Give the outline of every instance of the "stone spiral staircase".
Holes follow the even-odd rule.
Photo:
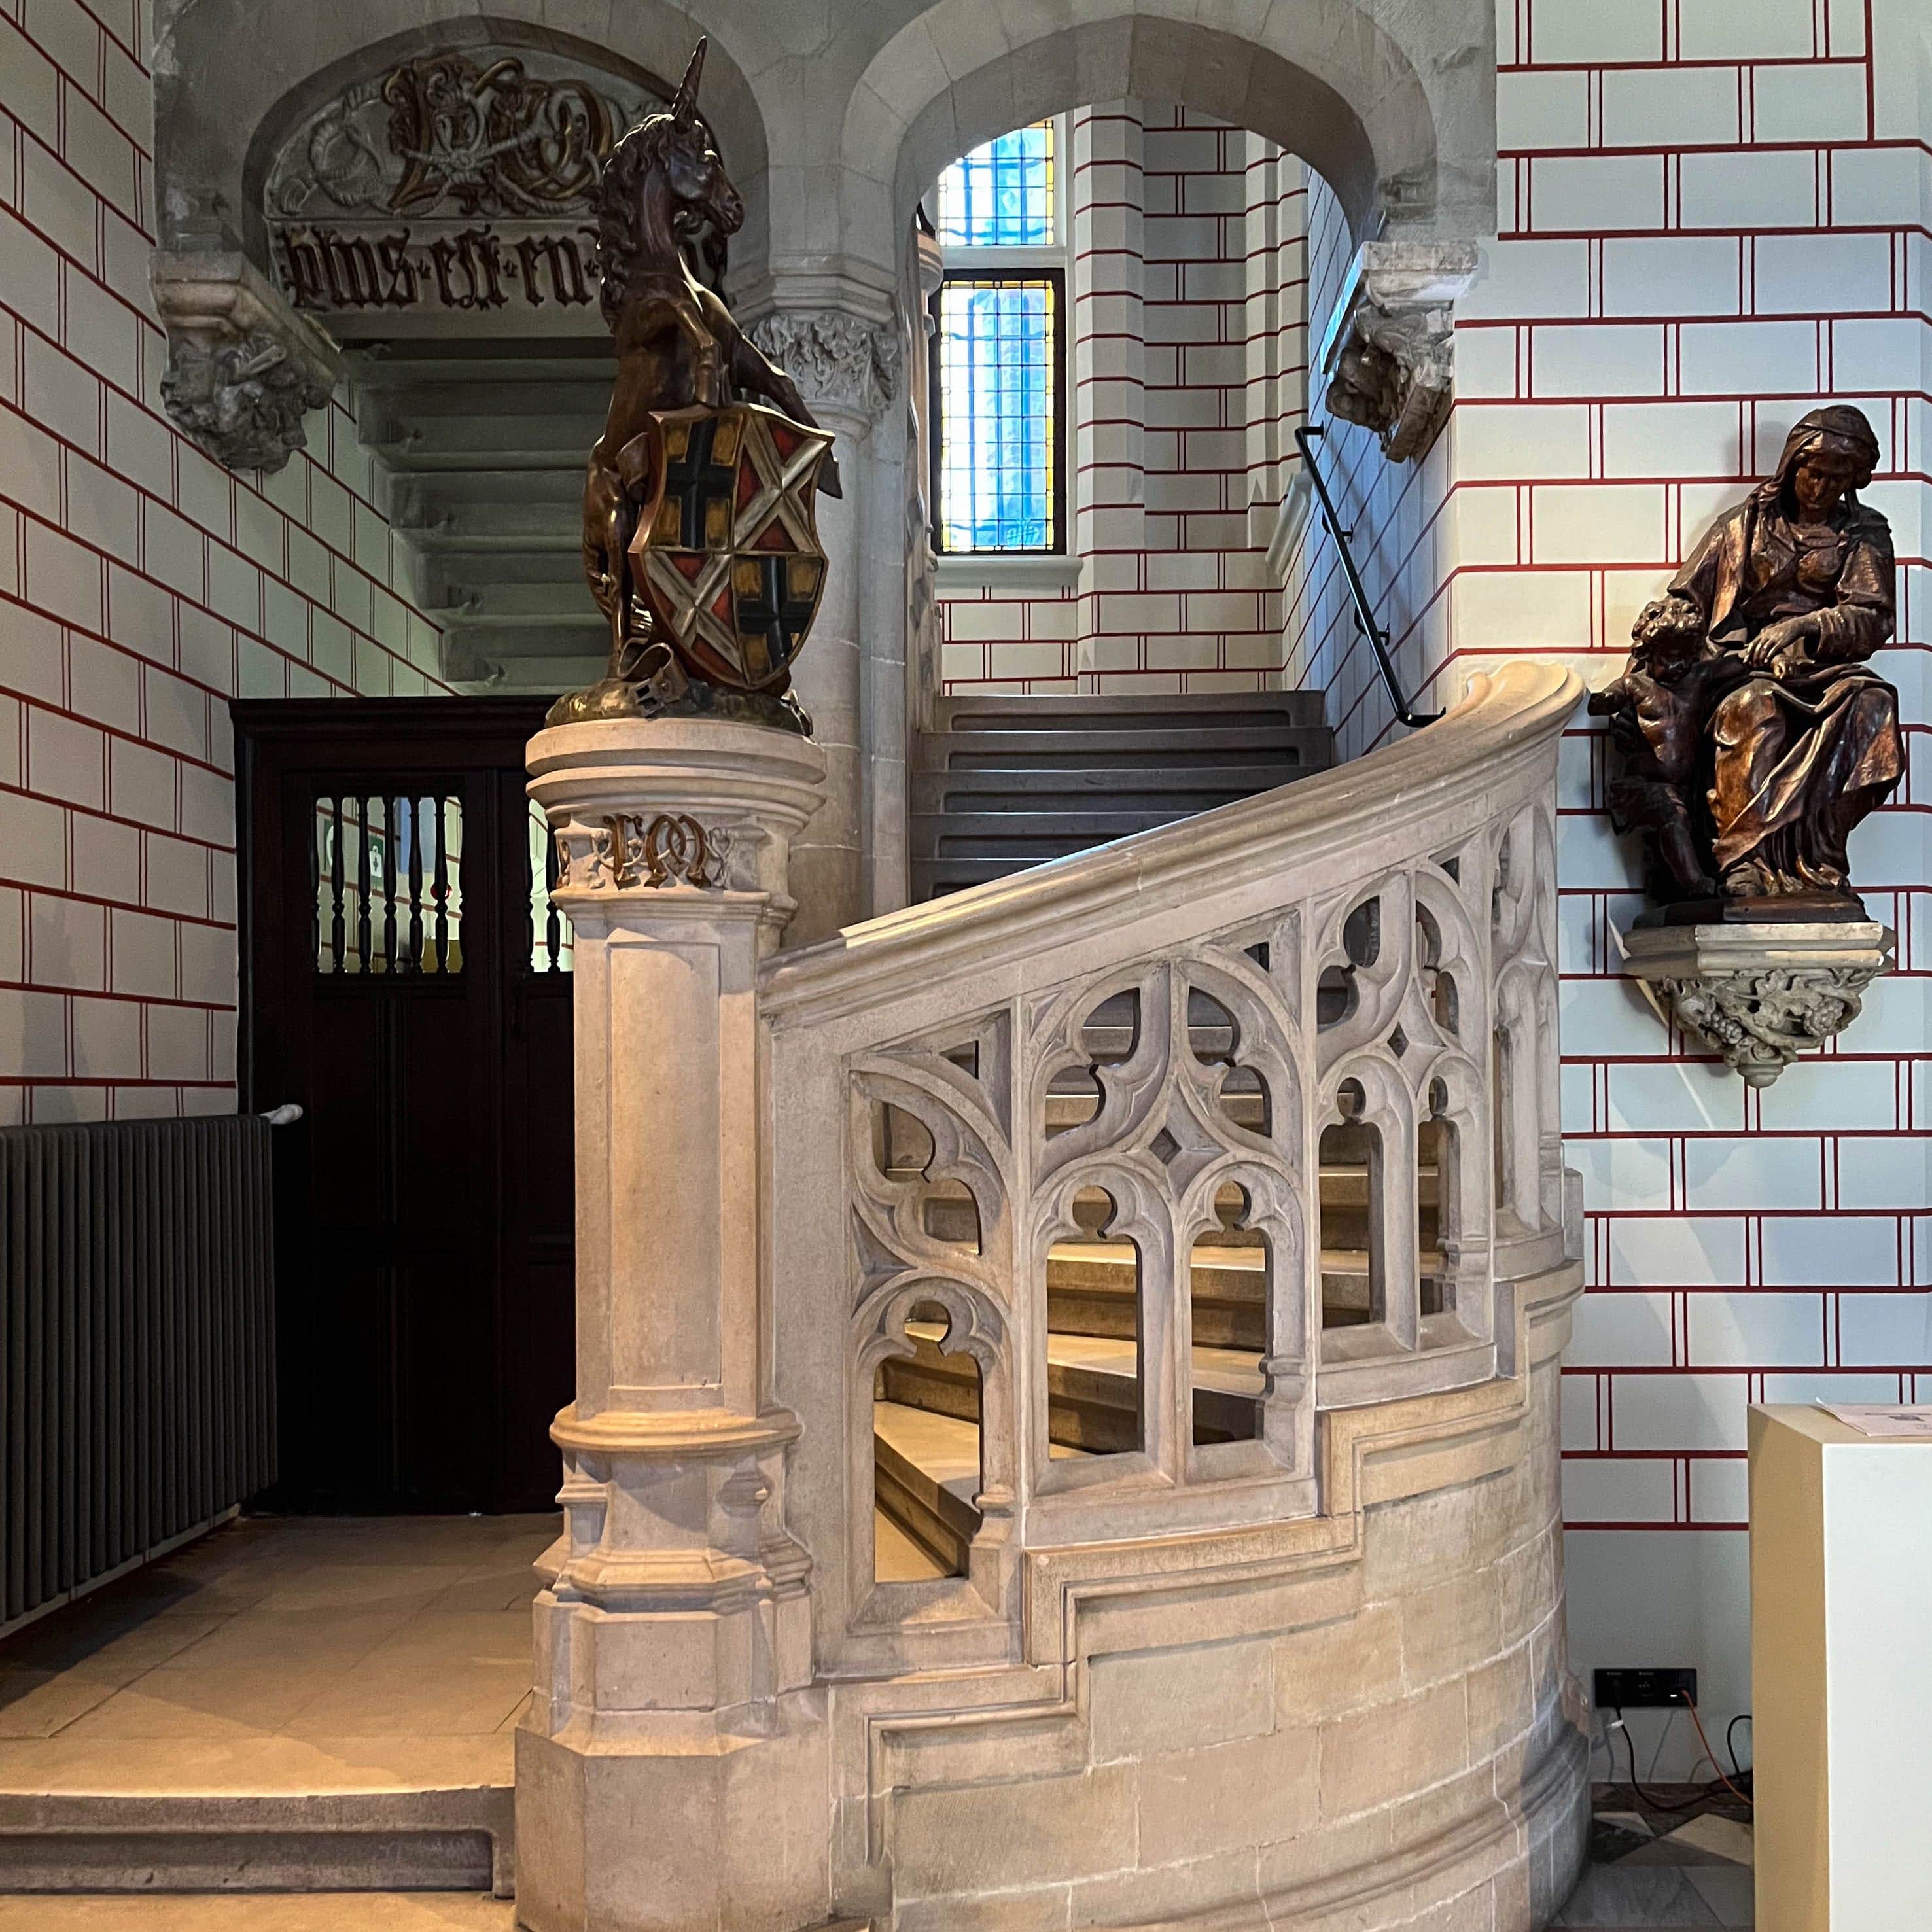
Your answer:
[[[1300,692],[1150,697],[964,697],[940,700],[934,730],[915,739],[910,782],[913,898],[926,899],[1210,810],[1327,769],[1334,762],[1332,732],[1323,724],[1321,694]]]
[[[442,675],[463,689],[551,694],[582,686],[600,674],[608,646],[608,627],[586,591],[580,562],[580,506],[585,453],[602,431],[615,366],[609,342],[601,337],[512,341],[451,338],[383,342],[357,354],[353,373],[358,433],[378,459],[380,507],[406,539],[416,560],[412,592],[419,607],[443,628]]]
[[[981,1518],[974,1500],[981,1477],[979,1370],[965,1353],[950,1352],[944,1310],[907,1324],[912,1353],[886,1358],[874,1372],[875,1540],[881,1582],[962,1574]],[[1073,1212],[1088,1239],[1056,1242],[1046,1261],[1048,1436],[1054,1458],[1117,1453],[1140,1447],[1139,1262],[1132,1243],[1106,1238],[1113,1204],[1100,1188],[1078,1193]],[[1189,1259],[1194,1441],[1199,1444],[1252,1439],[1257,1434],[1270,1258],[1263,1237],[1240,1226],[1247,1205],[1239,1187],[1224,1186],[1216,1196],[1221,1228],[1202,1236]],[[1373,1137],[1345,1123],[1328,1128],[1322,1143],[1320,1260],[1323,1328],[1356,1328],[1374,1318],[1378,1268],[1370,1229]],[[1244,1087],[1232,1058],[1237,1041],[1228,1017],[1197,994],[1190,1017],[1190,1047],[1201,1061],[1228,1066],[1222,1102],[1239,1125],[1262,1128],[1264,1096]],[[1418,1137],[1417,1246],[1425,1314],[1442,1305],[1438,1175],[1431,1126]],[[980,1240],[977,1208],[962,1182],[926,1182],[924,1215],[928,1234],[971,1250]],[[918,1184],[933,1153],[929,1136],[909,1118],[889,1108],[880,1134],[888,1178]],[[1131,995],[1122,994],[1099,1009],[1084,1036],[1097,1061],[1124,1060],[1132,1049],[1135,1020]],[[1089,1076],[1076,1067],[1056,1078],[1046,1102],[1049,1135],[1092,1118],[1098,1100]]]

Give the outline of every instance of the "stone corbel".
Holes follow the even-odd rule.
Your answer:
[[[890,325],[874,323],[847,311],[774,309],[757,320],[747,331],[754,343],[775,364],[790,375],[812,406],[876,422],[897,393],[902,357],[897,333]]]
[[[1636,928],[1622,938],[1626,972],[1638,982],[1660,1017],[1706,1039],[1750,1086],[1769,1086],[1801,1053],[1821,1047],[1858,1018],[1863,989],[1894,966],[1894,934],[1874,921],[1829,923],[1741,923]]]
[[[1382,242],[1366,243],[1358,252],[1330,319],[1316,364],[1328,382],[1323,402],[1331,416],[1376,430],[1386,455],[1396,462],[1418,458],[1428,448],[1445,418],[1454,391],[1454,304],[1474,282],[1480,267],[1480,250],[1474,242]]]
[[[277,472],[304,442],[304,417],[326,404],[342,374],[340,351],[325,331],[296,311],[244,254],[231,251],[182,252],[157,250],[151,259],[151,286],[169,343],[169,361],[161,384],[164,401],[172,421],[218,461],[232,470]]]

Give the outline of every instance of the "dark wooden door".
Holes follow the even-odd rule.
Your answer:
[[[544,708],[536,700],[450,699],[236,703],[242,970],[242,1085],[247,1107],[299,1104],[303,1119],[277,1139],[278,1367],[283,1501],[296,1509],[511,1511],[551,1508],[560,1473],[548,1426],[572,1392],[574,1348],[571,954],[568,926],[549,903],[550,846],[524,794],[523,749]]]

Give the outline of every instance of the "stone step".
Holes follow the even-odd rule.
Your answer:
[[[614,347],[608,338],[600,332],[579,338],[507,338],[442,337],[412,340],[401,338],[352,352],[348,362],[358,401],[364,394],[453,382],[479,386],[516,384],[526,380],[598,380],[607,396],[616,372]]]
[[[382,1775],[376,1751],[368,1766],[319,1768],[293,1741],[259,1736],[219,1746],[181,1739],[121,1744],[94,1774],[95,1790],[64,1788],[88,1780],[70,1769],[54,1772],[55,1790],[0,1790],[0,1893],[195,1893],[298,1891],[510,1891],[514,1866],[512,1736],[475,1739],[474,1761],[452,1780],[448,1766],[434,1783]],[[436,1741],[445,1758],[454,1747]]]
[[[1320,692],[1282,691],[1255,693],[1206,693],[1142,696],[1043,694],[956,696],[940,698],[934,710],[935,730],[944,733],[982,727],[1006,727],[1066,716],[1084,724],[1101,710],[1127,729],[1142,724],[1156,730],[1180,716],[1207,723],[1226,715],[1246,722],[1262,715],[1276,714],[1294,724],[1319,728],[1324,722],[1324,698]]]
[[[1265,721],[1196,730],[1180,718],[1159,734],[1147,730],[1125,730],[1100,725],[980,730],[952,734],[943,740],[925,734],[916,742],[913,770],[926,772],[1105,770],[1130,772],[1165,764],[1210,762],[1222,770],[1288,764],[1317,766],[1329,736],[1324,730]]]
[[[1274,764],[1243,767],[1238,778],[1215,765],[1190,764],[1136,768],[1126,781],[1118,770],[1102,766],[1048,773],[1030,769],[959,769],[913,772],[908,785],[910,807],[915,814],[940,814],[956,810],[976,813],[1076,812],[1112,806],[1129,784],[1136,804],[1158,805],[1168,814],[1164,822],[1237,801],[1258,789],[1272,789],[1306,775],[1306,766],[1285,759]]]
[[[980,1456],[976,1383],[970,1383],[974,1398],[970,1415],[961,1416],[892,1400],[874,1401],[874,1499],[878,1508],[947,1575],[963,1572],[970,1544],[981,1523],[981,1514],[973,1502],[980,1485]]]
[[[391,434],[366,437],[367,446],[393,470],[413,470],[483,466],[500,470],[560,466],[564,458],[574,459],[580,470],[584,456],[602,431],[603,422],[572,416],[502,418],[436,417],[391,427]]]
[[[383,505],[392,522],[412,532],[471,527],[487,532],[494,518],[514,529],[513,519],[525,519],[539,527],[579,527],[584,477],[582,464],[554,461],[536,467],[501,470],[482,467],[430,472],[391,472]]]
[[[1112,809],[982,812],[953,809],[939,813],[910,814],[910,830],[914,844],[936,854],[941,862],[956,853],[970,856],[1010,857],[1030,862],[1060,856],[1171,824],[1186,814],[1160,808],[1134,809],[1124,806]]]
[[[1139,1425],[1138,1342],[1132,1338],[1050,1334],[1048,1338],[1047,1388],[1050,1442],[1057,1448],[1092,1454],[1114,1453],[1137,1446]],[[941,1354],[938,1343],[944,1331],[938,1324],[914,1322],[906,1325],[914,1355],[887,1358],[879,1370],[876,1392],[882,1400],[970,1423],[977,1419],[980,1382],[976,1365],[964,1354]],[[1196,1436],[1202,1442],[1252,1439],[1256,1428],[1256,1404],[1262,1387],[1257,1354],[1198,1344],[1194,1352],[1193,1396]]]

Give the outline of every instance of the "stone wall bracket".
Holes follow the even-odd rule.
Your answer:
[[[1366,243],[1358,253],[1330,320],[1316,363],[1327,382],[1323,400],[1330,416],[1376,430],[1385,454],[1394,462],[1420,458],[1445,422],[1454,393],[1454,305],[1475,280],[1480,266],[1480,250],[1474,242],[1382,242]]]
[[[1894,934],[1874,921],[1806,923],[1758,922],[1635,928],[1621,938],[1626,973],[1639,982],[1660,1018],[1706,1040],[1749,1084],[1759,1089],[1772,1084],[1801,1053],[1823,1046],[1858,1017],[1864,988],[1894,967]]]
[[[161,386],[164,403],[173,422],[217,460],[231,470],[277,472],[304,445],[304,417],[327,404],[342,375],[338,346],[324,330],[296,310],[244,254],[225,250],[179,252],[162,249],[151,256],[150,280],[156,308],[167,334],[170,357]]]

